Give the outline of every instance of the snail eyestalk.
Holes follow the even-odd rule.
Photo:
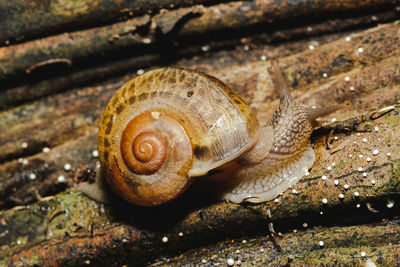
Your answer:
[[[326,107],[314,108],[308,108],[307,116],[309,120],[313,121],[317,119],[318,118],[322,117],[337,111],[341,109],[349,109],[351,106],[351,102],[349,101],[345,101],[344,103],[332,105]]]
[[[280,92],[280,95],[281,99],[287,98],[292,99],[289,88],[285,79],[278,64],[278,62],[277,60],[273,60],[272,64],[273,68],[273,72],[272,79],[275,86],[275,88],[279,88]]]

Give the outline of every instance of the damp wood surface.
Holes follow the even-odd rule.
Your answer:
[[[225,39],[232,37],[227,32],[235,33],[235,31],[244,28],[251,32],[259,25],[267,22],[267,32],[273,31],[282,20],[292,18],[312,16],[326,14],[329,18],[336,12],[350,12],[354,10],[375,7],[379,11],[372,20],[371,15],[352,18],[342,21],[336,18],[336,23],[331,21],[331,25],[325,25],[325,31],[332,31],[342,27],[348,28],[373,22],[390,20],[396,17],[396,13],[390,5],[386,7],[391,1],[378,0],[362,2],[358,1],[322,1],[317,4],[305,1],[294,1],[292,5],[286,5],[284,2],[264,1],[232,2],[209,6],[200,5],[168,11],[164,10],[155,15],[148,14],[108,25],[81,30],[72,31],[37,39],[9,46],[0,47],[0,85],[5,88],[10,81],[17,82],[21,79],[30,79],[32,72],[44,63],[56,65],[67,70],[74,70],[83,65],[90,65],[99,60],[96,56],[101,55],[101,60],[115,60],[156,50],[168,57],[168,51],[175,48],[177,43],[184,46],[188,37],[196,39],[200,42],[204,35],[210,34],[215,39],[220,39],[219,34]],[[287,31],[279,31],[271,37],[285,39],[307,34],[303,28],[298,29],[294,28]],[[323,26],[318,26],[315,31],[322,30]],[[164,39],[159,43],[160,33]]]
[[[233,31],[225,32],[233,15],[227,16],[227,12],[221,12],[220,8],[232,10],[237,13],[248,5],[242,3],[242,5],[214,6],[203,8],[201,17],[185,18],[189,14],[196,13],[199,8],[184,8],[171,11],[164,11],[156,16],[144,15],[110,25],[56,35],[6,47],[0,48],[0,62],[2,66],[0,70],[0,109],[36,99],[63,91],[111,76],[121,75],[128,69],[175,61],[182,58],[203,53],[212,50],[217,51],[243,43],[253,44],[251,49],[260,50],[258,55],[277,56],[271,54],[272,47],[264,46],[277,40],[288,40],[315,36],[314,44],[324,43],[332,39],[327,33],[334,33],[338,34],[342,31],[389,21],[396,17],[396,12],[392,8],[378,9],[377,14],[361,14],[355,17],[337,18],[333,16],[329,19],[289,28],[285,27],[275,31],[276,25],[269,23],[266,30],[259,34],[260,28],[264,29],[263,25],[246,24],[241,27],[249,27],[247,36],[238,41],[237,32]],[[171,33],[164,33],[164,37],[160,38],[159,27],[166,27],[163,20],[167,20],[170,28],[182,24],[181,19],[187,23],[197,22],[204,33],[198,34],[179,31]],[[208,14],[220,14],[229,18],[224,18],[225,24],[218,26],[225,30],[222,34],[212,25],[202,23],[212,21],[213,17]],[[258,13],[246,13],[247,16],[254,16],[256,20],[262,20],[264,16]],[[292,43],[286,44],[287,48],[299,49],[301,41],[297,41],[294,47]],[[191,33],[192,42],[188,44],[187,37]],[[251,60],[242,56],[236,60]],[[50,70],[61,75],[49,75]],[[207,40],[206,34],[211,34],[211,40]],[[255,58],[256,53],[246,53]],[[262,49],[257,48],[261,41]],[[172,49],[176,53],[169,53]],[[213,61],[212,65],[218,64]],[[262,7],[252,7],[256,9]],[[284,6],[280,9],[285,10]]]
[[[133,261],[140,265],[155,262],[168,264],[170,260],[180,264],[202,263],[203,258],[207,261],[204,265],[221,262],[234,255],[236,260],[240,258],[248,264],[257,263],[286,263],[290,254],[299,265],[312,261],[318,264],[320,259],[330,255],[340,264],[353,264],[360,265],[369,259],[384,266],[397,261],[400,242],[398,216],[400,157],[399,146],[400,106],[395,106],[389,111],[376,111],[367,116],[361,116],[317,129],[313,137],[318,161],[309,174],[293,187],[296,191],[288,190],[275,201],[257,205],[240,205],[216,202],[204,197],[203,184],[196,185],[178,200],[166,206],[151,208],[133,207],[117,200],[110,205],[101,204],[89,199],[77,190],[68,191],[32,204],[17,207],[1,213],[0,218],[2,233],[1,254],[4,265],[15,261],[24,264],[74,265],[88,262],[94,264],[128,264]],[[333,131],[337,138],[330,149],[326,150],[326,139],[322,133]],[[284,233],[282,237],[276,236],[272,239],[267,229],[270,222],[274,223],[275,231]],[[118,260],[107,253],[118,253]],[[160,259],[183,254],[182,256],[164,260]],[[367,252],[367,258],[361,256],[361,252]],[[324,241],[324,246],[320,248],[319,241]],[[243,239],[249,240],[249,244],[243,244]],[[327,176],[326,180],[321,179],[323,175]],[[235,254],[238,249],[244,252]],[[165,236],[169,242],[162,241]],[[335,186],[335,180],[340,182]]]
[[[174,26],[176,17],[180,17],[179,7],[199,6],[197,13],[206,15],[183,26],[188,31],[204,31],[204,27],[209,24],[220,25],[224,28],[226,24],[236,27],[240,27],[265,21],[271,22],[278,21],[291,16],[304,16],[317,13],[326,13],[334,11],[353,11],[358,9],[377,8],[387,5],[392,5],[393,1],[385,0],[355,1],[357,0],[333,1],[325,0],[314,3],[309,1],[299,0],[293,1],[289,4],[284,2],[267,0],[255,1],[227,1],[205,0],[154,0],[150,1],[136,0],[122,0],[118,1],[104,0],[85,0],[81,1],[53,0],[32,4],[31,1],[23,0],[10,1],[2,0],[0,4],[0,45],[8,45],[51,34],[54,35],[61,32],[87,28],[111,23],[145,14],[155,14],[162,13],[168,10],[178,10],[175,19],[171,16],[163,16],[162,30],[170,29]],[[247,11],[244,15],[238,7]],[[208,6],[213,12],[209,13]]]
[[[0,229],[0,266],[74,266],[78,265],[141,266],[195,266],[226,265],[229,258],[233,258],[235,266],[285,265],[302,266],[364,266],[368,260],[379,266],[398,266],[400,251],[399,221],[400,163],[400,61],[398,8],[395,1],[321,1],[314,5],[307,1],[294,1],[290,6],[284,1],[180,1],[172,8],[169,1],[149,1],[135,11],[130,5],[142,1],[102,1],[105,5],[97,10],[95,6],[80,9],[86,1],[48,1],[44,5],[64,2],[72,11],[61,16],[51,31],[44,23],[20,28],[8,33],[9,44],[0,48]],[[74,187],[78,180],[92,179],[95,175],[97,126],[103,110],[115,90],[142,71],[167,65],[193,68],[216,76],[240,94],[253,109],[261,124],[267,123],[278,104],[279,94],[274,88],[269,74],[270,60],[279,57],[279,64],[296,100],[308,106],[323,106],[351,101],[351,108],[337,112],[321,120],[322,125],[313,132],[312,141],[317,158],[309,174],[275,200],[257,205],[223,203],[212,197],[218,185],[199,180],[179,199],[167,205],[151,208],[141,208],[126,204],[116,197],[109,206],[89,199]],[[5,23],[19,23],[17,19],[30,20],[29,16],[40,16],[40,7],[33,13],[27,6],[15,10],[1,20]],[[296,18],[310,16],[309,23],[295,23]],[[231,31],[232,35],[215,38],[223,31]],[[93,22],[93,18],[105,13],[104,20]],[[0,2],[0,13],[7,9],[6,2]],[[28,2],[20,0],[12,4],[22,7]],[[74,22],[82,16],[85,27]],[[316,12],[327,16],[312,19]],[[271,235],[270,222],[278,234]],[[104,7],[114,6],[106,13]]]
[[[135,0],[124,0],[120,1],[104,0],[98,0],[94,1],[90,0],[75,1],[63,0],[53,0],[32,4],[32,1],[22,0],[11,1],[2,0],[0,3],[1,24],[0,28],[1,36],[0,40],[1,44],[6,45],[45,35],[54,34],[65,31],[112,23],[116,21],[125,20],[131,17],[159,11],[161,9],[169,8],[168,9],[191,5],[212,3],[212,1],[202,0],[155,0],[151,1]]]

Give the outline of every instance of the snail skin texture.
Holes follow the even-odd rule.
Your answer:
[[[261,127],[251,109],[239,95],[219,80],[211,76],[194,70],[178,68],[163,68],[150,71],[129,81],[116,92],[107,105],[101,119],[98,135],[98,149],[102,172],[107,182],[115,192],[127,201],[137,205],[152,206],[168,202],[178,197],[190,184],[193,180],[211,176],[210,172],[227,177],[232,181],[226,192],[222,193],[222,198],[235,203],[246,201],[256,203],[271,200],[299,180],[315,161],[315,156],[310,144],[310,138],[316,118],[332,112],[344,106],[339,105],[318,109],[310,109],[296,103],[292,98],[278,65],[274,62],[274,82],[281,92],[280,104],[273,116],[272,121]]]

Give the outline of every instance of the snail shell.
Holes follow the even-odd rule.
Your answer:
[[[164,203],[176,198],[182,193],[196,176],[212,176],[209,170],[218,169],[217,181],[229,181],[222,195],[224,199],[237,203],[245,201],[258,203],[272,199],[298,181],[313,164],[316,158],[310,144],[310,138],[316,118],[332,112],[347,105],[337,105],[316,109],[310,109],[295,102],[289,94],[289,90],[276,62],[275,61],[273,78],[275,85],[281,92],[280,106],[274,114],[272,121],[261,127],[252,111],[239,95],[219,80],[206,74],[192,70],[177,68],[163,68],[150,71],[129,81],[114,94],[106,108],[101,119],[98,137],[98,146],[100,162],[105,178],[114,191],[127,201],[139,205],[150,206]]]
[[[155,205],[166,202],[177,197],[189,184],[192,177],[204,175],[210,170],[218,167],[232,160],[254,145],[260,129],[257,119],[249,107],[238,94],[214,77],[192,70],[176,68],[164,68],[150,71],[131,80],[116,92],[107,106],[101,119],[98,137],[98,146],[100,162],[107,181],[115,191],[127,201],[140,205]]]

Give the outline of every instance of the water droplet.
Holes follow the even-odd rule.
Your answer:
[[[229,266],[233,266],[235,262],[234,263],[234,259],[230,258],[227,260],[227,265]]]
[[[98,150],[93,150],[92,153],[91,152],[93,158],[98,158],[99,154]]]
[[[67,163],[64,165],[64,170],[66,171],[70,171],[72,167],[71,164]]]
[[[65,176],[61,175],[57,177],[57,181],[60,183],[62,183],[66,181]]]
[[[201,48],[203,52],[205,52],[209,51],[210,47],[209,45],[203,45],[205,46],[201,46],[203,47]]]
[[[144,42],[142,43],[149,44],[151,43],[151,39],[149,38],[144,38],[142,41]]]
[[[395,203],[394,200],[390,199],[387,200],[387,206],[386,204],[387,208],[392,208],[393,207]]]

